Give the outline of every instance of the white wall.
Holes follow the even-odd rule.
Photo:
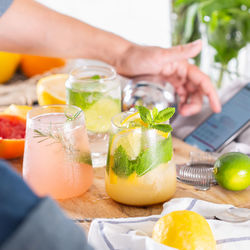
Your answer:
[[[139,44],[152,45],[156,45],[164,47],[170,47],[170,6],[171,0],[37,0],[41,3],[62,13],[72,16],[95,26],[115,33]]]

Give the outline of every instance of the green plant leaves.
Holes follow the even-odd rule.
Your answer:
[[[158,142],[154,145],[146,149],[140,153],[138,157],[134,160],[129,160],[129,156],[127,154],[125,150],[121,145],[115,150],[114,157],[114,165],[112,169],[117,176],[124,178],[126,178],[136,171],[137,176],[142,176],[156,167],[162,163],[166,163],[171,160],[172,156],[172,140],[170,134],[167,138]]]
[[[126,152],[124,148],[120,145],[115,151],[114,156],[114,164],[113,168],[112,168],[115,174],[120,177],[127,177],[133,173],[134,172],[133,161],[130,161]]]
[[[135,168],[136,173],[139,177],[144,175],[159,165],[163,163],[166,163],[171,160],[172,156],[172,140],[170,135],[168,138],[157,143],[155,147],[151,148],[149,148],[143,152],[138,156],[138,162],[136,165],[136,170]]]
[[[155,120],[156,116],[157,118],[158,113],[159,113],[157,108],[155,106],[152,111],[153,120]]]
[[[166,132],[170,132],[172,131],[172,127],[168,124],[164,124],[164,122],[168,121],[174,114],[175,112],[175,108],[171,107],[169,107],[160,111],[160,112],[154,107],[152,111],[152,116],[150,110],[143,106],[136,106],[137,110],[139,111],[140,117],[148,126],[149,130],[151,128],[161,131]]]
[[[101,79],[100,75],[95,75],[90,78],[92,80],[100,80]]]
[[[85,110],[89,108],[99,100],[103,97],[103,94],[99,92],[89,92],[79,91],[72,89],[67,89],[67,100],[69,100],[69,104],[75,105],[79,107],[83,110]]]
[[[161,111],[159,113],[154,120],[154,123],[160,123],[168,121],[174,114],[175,112],[175,108],[171,107],[164,109]]]
[[[163,132],[167,132],[167,133],[172,131],[173,130],[171,126],[168,124],[155,124],[157,125],[152,125],[152,128],[156,129]]]
[[[137,110],[139,111],[140,117],[146,124],[150,124],[152,123],[152,119],[151,115],[150,110],[149,111],[146,107],[142,106],[136,106]]]

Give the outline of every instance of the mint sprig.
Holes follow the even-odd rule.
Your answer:
[[[95,75],[90,78],[92,80],[100,80],[101,79],[100,75]]]
[[[114,164],[112,167],[112,169],[116,175],[122,178],[126,178],[132,174],[132,173],[136,172],[137,176],[142,176],[144,175],[162,163],[166,163],[171,160],[172,156],[172,140],[170,135],[169,137],[163,140],[158,142],[153,146],[142,151],[135,160],[130,160],[128,155],[125,149],[121,145],[115,150],[114,157]],[[108,166],[110,163],[110,157],[108,160]],[[109,168],[107,168],[108,173]]]
[[[143,106],[136,106],[137,111],[138,110],[140,117],[144,123],[146,123],[148,128],[156,129],[163,132],[170,132],[173,130],[172,129],[171,125],[163,123],[169,120],[174,114],[175,112],[175,108],[171,107],[164,109],[159,112],[157,108],[154,107],[152,111],[152,113],[150,110]]]

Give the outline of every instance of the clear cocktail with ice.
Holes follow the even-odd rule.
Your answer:
[[[76,105],[84,111],[90,144],[92,159],[94,167],[102,166],[106,165],[106,160],[108,148],[108,139],[109,137],[108,132],[111,126],[111,118],[115,115],[121,112],[121,89],[119,80],[114,69],[108,66],[101,66],[92,65],[88,66],[84,66],[78,69],[72,71],[66,83],[66,87],[67,91],[66,95],[68,104]]]

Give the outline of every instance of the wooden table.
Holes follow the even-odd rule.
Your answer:
[[[93,218],[109,218],[128,217],[147,216],[161,213],[162,208],[162,204],[142,207],[133,207],[120,204],[108,197],[105,191],[104,178],[104,168],[97,168],[94,170],[95,174],[94,183],[88,192],[79,197],[62,201],[58,201],[58,203],[71,218],[79,219],[82,220],[81,225],[88,230],[90,223]],[[217,203],[223,203],[232,204],[236,206],[250,208],[250,187],[244,191],[236,192],[228,191],[218,186],[213,186],[209,191],[197,191],[194,187],[177,182],[177,190],[173,198],[182,197],[191,197]],[[198,150],[187,144],[179,140],[174,138],[173,142],[174,146],[174,150],[175,162],[178,164],[189,162],[189,153],[192,151],[198,151]],[[20,172],[22,167],[21,158],[16,160],[10,161],[15,168]]]

